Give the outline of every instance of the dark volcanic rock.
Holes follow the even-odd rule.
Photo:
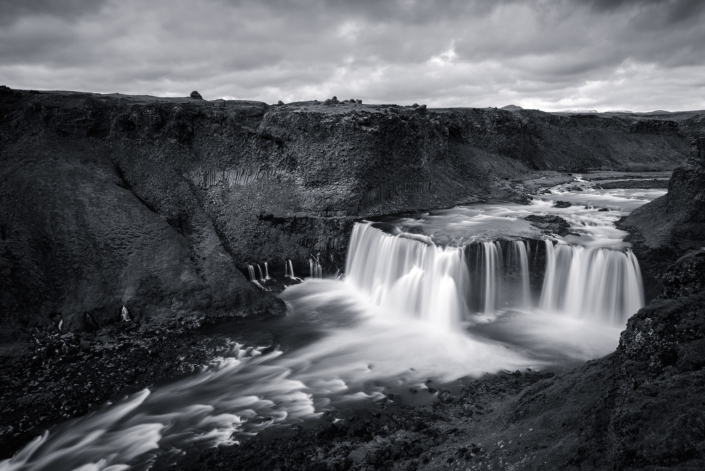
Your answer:
[[[551,215],[547,215],[543,216],[539,215],[530,215],[524,218],[532,223],[532,225],[549,234],[556,234],[561,236],[565,236],[571,234],[570,229],[570,224],[564,219],[559,216]]]
[[[633,243],[635,253],[639,259],[645,274],[645,287],[648,297],[652,297],[660,292],[661,286],[660,277],[669,265],[688,250],[705,246],[705,138],[701,137],[692,142],[690,156],[684,165],[675,169],[669,183],[667,194],[639,208],[623,220],[618,223],[619,227],[632,233],[627,239]]]
[[[557,208],[567,208],[573,205],[569,202],[563,201],[555,201],[554,206]]]
[[[680,258],[674,265],[670,267],[663,276],[662,280],[664,287],[662,292],[659,298],[672,299],[689,296],[705,292],[705,249],[701,249],[692,251]]]
[[[192,91],[190,95],[191,98],[198,99],[203,99],[199,92],[195,91]]]

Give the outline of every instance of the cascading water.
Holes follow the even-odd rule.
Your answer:
[[[438,247],[428,237],[406,234],[390,235],[368,223],[359,223],[353,228],[347,266],[347,280],[374,304],[424,320],[439,328],[453,328],[471,312],[491,315],[507,309],[534,309],[530,285],[531,275],[526,241],[487,241],[471,244],[464,248]],[[545,266],[536,268],[544,272],[539,307],[543,310],[622,326],[628,317],[643,306],[642,282],[638,262],[630,250],[623,252],[609,248],[572,246],[545,240]]]
[[[529,306],[531,305],[529,264],[528,263],[527,247],[523,241],[514,241],[512,247],[512,259],[510,259],[510,266],[518,266],[519,276],[518,274],[519,282],[518,290],[520,299],[520,304],[523,306]]]
[[[323,277],[323,274],[322,267],[318,261],[311,258],[309,261],[310,274],[311,278],[319,278],[319,279]]]
[[[285,262],[285,277],[293,279],[298,279],[295,275],[294,273],[293,264],[290,259]]]
[[[352,233],[346,269],[346,281],[362,293],[373,303],[401,315],[408,315],[427,321],[430,325],[444,329],[456,327],[466,310],[464,296],[469,278],[461,250],[450,248],[445,249],[437,247],[429,240],[421,237],[416,240],[386,234],[369,224],[356,224]]]
[[[483,256],[482,261],[484,276],[482,280],[484,283],[484,313],[490,314],[495,312],[498,290],[501,284],[501,280],[497,276],[497,266],[499,265],[497,248],[494,242],[483,242]]]
[[[546,311],[558,311],[577,317],[592,317],[613,324],[624,325],[628,317],[644,305],[641,274],[638,262],[630,250],[623,252],[602,248],[588,248],[563,244],[555,245],[549,239],[545,243],[547,256],[546,273],[539,306]]]

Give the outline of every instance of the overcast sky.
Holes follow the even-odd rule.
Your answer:
[[[358,98],[367,103],[426,103],[430,106],[500,107],[509,104],[546,110],[578,109],[651,111],[656,109],[679,110],[705,109],[705,0],[432,0],[257,0],[0,0],[0,84],[26,89],[56,89],[182,97],[197,89],[205,98],[255,99],[270,103],[329,98]]]

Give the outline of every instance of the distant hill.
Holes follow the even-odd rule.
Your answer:
[[[523,108],[519,106],[511,104],[500,108],[502,110],[513,111],[522,110]]]
[[[570,109],[568,110],[563,110],[554,112],[552,113],[573,114],[597,114],[598,112],[597,110],[579,109]]]

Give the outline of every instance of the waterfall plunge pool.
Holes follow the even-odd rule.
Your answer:
[[[158,455],[178,455],[186,447],[231,444],[274,425],[287,426],[321,416],[325,411],[383,398],[386,391],[413,388],[422,392],[431,384],[445,384],[502,370],[533,369],[564,369],[613,351],[627,319],[643,304],[638,263],[623,240],[625,234],[614,227],[615,220],[665,192],[661,190],[595,190],[589,187],[575,194],[558,187],[527,206],[508,204],[474,205],[430,213],[357,224],[352,235],[345,280],[310,279],[281,293],[289,308],[288,315],[267,325],[283,348],[272,351],[235,344],[229,357],[217,359],[200,373],[151,390],[147,389],[98,411],[55,427],[29,444],[12,459],[0,462],[0,471],[58,469],[103,470],[148,469]],[[545,236],[522,218],[531,214],[559,215],[568,221],[574,234],[564,237]],[[558,200],[573,203],[568,209],[552,206]]]

